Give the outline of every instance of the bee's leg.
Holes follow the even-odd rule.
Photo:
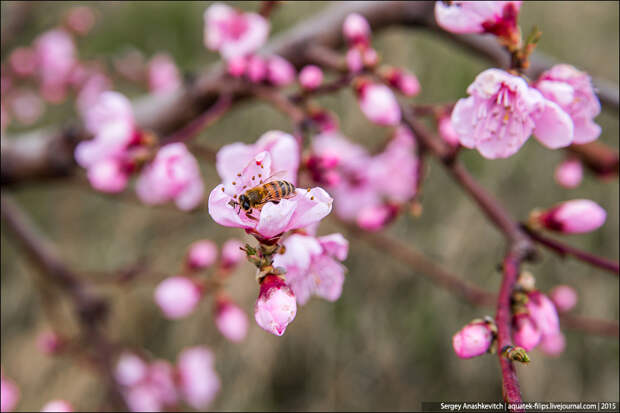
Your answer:
[[[252,211],[251,208],[247,213],[246,211],[246,216],[251,219],[253,220],[257,220],[257,218],[256,218],[251,215]]]

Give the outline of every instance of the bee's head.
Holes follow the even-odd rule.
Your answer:
[[[240,204],[242,209],[246,211],[250,209],[250,203],[249,198],[245,195],[240,195],[239,198],[239,204]]]

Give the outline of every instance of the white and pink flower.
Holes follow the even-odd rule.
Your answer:
[[[184,349],[179,355],[177,361],[177,369],[179,380],[179,392],[187,403],[193,408],[201,411],[207,408],[215,398],[221,387],[220,380],[215,369],[215,359],[213,353],[206,347],[197,346]]]
[[[166,318],[173,319],[178,319],[183,318],[192,313],[202,298],[203,293],[199,285],[190,278],[181,276],[175,276],[164,279],[157,287],[154,293],[154,299]]]
[[[72,70],[77,61],[76,56],[76,48],[72,38],[67,32],[61,29],[54,29],[40,35],[34,42],[38,70],[41,81],[41,91],[44,98],[53,103],[57,103],[63,100],[66,94],[66,87]]]
[[[483,321],[469,323],[453,336],[453,348],[458,357],[465,359],[483,355],[488,351],[494,338],[490,326]]]
[[[364,79],[355,86],[358,103],[363,113],[370,121],[379,125],[390,126],[395,126],[401,121],[401,111],[397,100],[390,88],[384,85],[373,83]]]
[[[438,1],[435,4],[435,17],[437,22],[444,30],[459,34],[468,33],[490,33],[504,37],[509,36],[517,30],[518,14],[522,1],[452,1],[450,2]]]

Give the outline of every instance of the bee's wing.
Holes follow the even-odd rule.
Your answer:
[[[265,179],[264,178],[263,183],[267,183],[272,181],[281,180],[285,180],[283,179],[287,177],[287,171],[283,170],[282,170],[274,173]]]

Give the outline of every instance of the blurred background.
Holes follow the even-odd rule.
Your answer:
[[[109,337],[173,362],[180,350],[190,345],[206,345],[214,351],[222,388],[211,408],[215,410],[312,410],[417,410],[421,401],[472,400],[501,400],[501,377],[495,355],[460,361],[451,348],[452,335],[472,318],[494,314],[494,309],[476,308],[421,278],[415,271],[352,236],[343,295],[335,304],[315,298],[301,309],[283,337],[275,337],[259,328],[252,319],[257,289],[253,267],[246,263],[237,268],[226,291],[252,318],[248,337],[240,344],[230,344],[215,330],[212,299],[205,299],[195,313],[183,321],[166,321],[153,301],[153,288],[163,277],[179,271],[188,244],[204,237],[220,243],[243,234],[240,230],[221,227],[212,221],[205,206],[188,215],[169,207],[148,208],[126,197],[109,197],[89,189],[81,170],[76,177],[29,184],[10,190],[45,233],[56,243],[65,260],[97,282],[112,304]],[[3,225],[1,253],[1,361],[3,372],[20,386],[22,398],[17,410],[37,410],[54,397],[68,400],[81,410],[96,410],[104,394],[98,378],[66,356],[47,357],[36,349],[36,336],[50,327],[35,269]],[[501,275],[496,271],[504,249],[503,238],[436,162],[429,162],[422,199],[424,213],[418,218],[405,214],[384,231],[428,255],[447,268],[490,291],[498,291]],[[565,152],[549,151],[531,138],[518,154],[506,160],[485,161],[476,151],[463,151],[462,159],[473,175],[519,219],[525,219],[531,209],[574,198],[592,198],[609,212],[605,226],[591,234],[565,237],[570,244],[615,260],[619,259],[618,180],[602,181],[588,173],[578,189],[567,190],[554,183],[553,172]],[[219,58],[203,46],[203,13],[209,2],[95,2],[96,22],[91,33],[78,40],[79,58],[115,58],[135,48],[147,58],[162,50],[170,54],[184,74],[198,73]],[[528,2],[523,5],[519,23],[526,34],[535,23],[544,31],[537,50],[618,85],[618,2]],[[557,401],[618,401],[619,349],[617,339],[596,337],[566,329],[566,352],[554,359],[534,349],[531,364],[517,367],[525,400]],[[375,34],[372,43],[387,64],[407,67],[418,76],[423,90],[413,101],[421,103],[448,102],[464,96],[468,84],[488,65],[457,45],[426,31],[394,27]],[[539,263],[528,265],[543,292],[560,283],[576,287],[579,297],[576,314],[618,320],[618,278],[581,263],[543,251]],[[230,112],[196,139],[215,148],[234,141],[252,142],[269,129],[292,130],[289,121],[265,103],[247,102]],[[350,89],[319,100],[339,116],[343,133],[371,149],[378,148],[389,131],[365,121]],[[23,29],[2,51],[2,64],[15,46],[30,44],[37,35],[55,25],[75,2],[33,2]],[[285,2],[272,13],[272,36],[329,5],[325,2]],[[153,271],[120,288],[105,282],[110,272],[134,263],[145,256]],[[7,135],[75,118],[73,105],[49,105],[38,123],[24,128],[13,122],[6,131]],[[604,128],[600,141],[618,149],[618,113],[605,108],[596,121]],[[220,182],[212,163],[200,161],[207,191]],[[114,87],[132,97],[145,93],[139,86],[118,80]],[[345,231],[329,218],[320,225],[319,234]],[[2,1],[2,23],[4,27],[11,3]],[[260,3],[236,3],[242,9],[257,10]],[[68,311],[58,315],[70,331]]]

